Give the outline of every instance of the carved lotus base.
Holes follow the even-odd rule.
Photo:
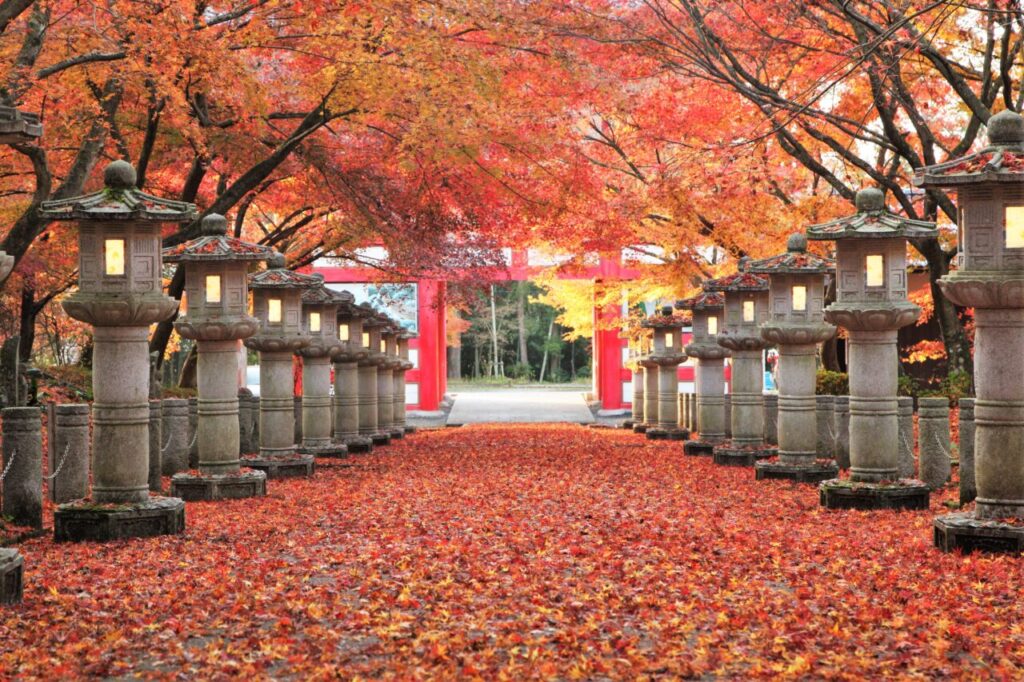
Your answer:
[[[170,318],[178,308],[178,302],[171,298],[160,293],[135,294],[131,293],[88,293],[77,291],[62,302],[62,306],[70,317],[94,326],[105,327],[130,326],[147,326]]]
[[[293,353],[303,348],[310,343],[310,339],[308,335],[275,336],[260,334],[249,338],[244,341],[244,345],[249,348],[261,352],[286,352]]]
[[[807,324],[780,322],[769,322],[762,325],[761,332],[762,338],[771,344],[778,345],[814,345],[831,339],[836,334],[836,327],[828,324]]]
[[[955,272],[938,280],[939,285],[944,295],[955,304],[967,307],[986,308],[1024,308],[1024,280],[1018,272],[1009,273],[970,271],[965,270]]]
[[[252,336],[259,328],[259,321],[250,316],[236,317],[229,317],[222,319],[194,319],[184,316],[175,321],[174,326],[176,331],[184,338],[205,341],[215,341],[239,339],[244,339]]]
[[[752,336],[745,332],[736,333],[725,330],[717,335],[717,341],[719,345],[734,352],[739,351],[752,351],[763,350],[767,345],[766,341],[759,336]]]
[[[309,344],[297,352],[304,358],[325,358],[327,357],[334,358],[335,354],[339,353],[341,349],[341,342],[328,343],[315,338]]]
[[[701,360],[720,360],[730,356],[729,350],[716,344],[692,343],[686,346],[684,350],[687,356],[693,358],[697,358]]]
[[[907,301],[891,302],[878,302],[867,303],[833,303],[825,309],[825,320],[848,330],[861,331],[882,331],[898,329],[916,322],[920,313],[919,307]]]

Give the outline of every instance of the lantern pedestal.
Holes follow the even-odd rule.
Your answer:
[[[387,435],[390,440],[404,438],[404,430],[396,429],[394,423],[394,399],[393,358],[386,358],[377,368],[377,395],[378,425],[380,432]]]
[[[890,483],[860,483],[845,479],[832,479],[821,483],[819,489],[821,506],[830,509],[884,510],[915,510],[928,509],[930,491],[926,484],[919,481],[894,481]]]
[[[172,490],[175,495],[186,501],[211,501],[265,496],[267,475],[263,472],[250,469],[241,469],[237,472],[228,474],[206,474],[180,473],[172,476]]]
[[[150,537],[182,533],[185,528],[185,505],[183,499],[153,496],[144,501],[124,503],[102,503],[86,500],[82,500],[59,506],[54,513],[54,537],[57,542],[99,541],[103,542],[120,539]]]
[[[373,444],[371,438],[359,434],[359,410],[360,406],[359,393],[359,367],[356,357],[347,352],[335,357],[334,430],[334,438],[337,443],[345,445],[349,453],[367,453],[372,451]]]
[[[303,365],[302,427],[303,439],[300,453],[322,457],[345,457],[348,453],[348,447],[343,443],[335,443],[332,439],[332,399],[330,395],[330,359],[328,355],[314,357],[309,354],[311,346],[301,351],[304,356]]]
[[[696,358],[697,428],[698,438],[686,441],[684,445],[684,455],[713,456],[715,447],[723,444],[726,438],[725,433],[724,368],[723,359],[729,355],[725,348],[718,346],[690,344],[686,348],[687,355]]]
[[[407,359],[403,356],[401,360],[394,371],[394,395],[393,418],[394,425],[396,429],[401,431],[404,436],[415,432],[415,427],[411,426],[406,423],[406,372],[414,367]],[[407,339],[401,342],[407,343]]]
[[[763,379],[761,364],[762,346],[760,340],[721,336],[720,343],[731,350],[733,359],[732,372],[731,416],[732,440],[714,448],[713,457],[715,464],[730,466],[754,466],[756,462],[776,456],[777,449],[764,444]],[[723,337],[729,345],[721,342]]]
[[[945,514],[934,519],[934,546],[945,552],[959,551],[963,553],[968,553],[976,551],[992,553],[1019,554],[1024,553],[1024,525],[1015,525],[1005,522],[978,518],[975,512]]]
[[[358,372],[359,402],[358,406],[359,436],[370,439],[373,445],[381,446],[390,444],[390,435],[380,430],[379,426],[378,395],[377,364],[381,362],[379,358],[369,357],[359,363]]]
[[[14,548],[0,548],[0,605],[8,605],[21,603],[23,594],[23,556]]]
[[[657,422],[646,430],[646,438],[653,440],[686,440],[689,436],[689,431],[678,426],[678,384],[677,367],[686,357],[676,354],[674,355],[652,355],[651,359],[658,364],[657,374],[658,378],[658,415]]]
[[[629,366],[631,372],[632,386],[631,417],[622,423],[621,428],[629,430],[633,429],[634,425],[643,421],[643,374],[641,369],[634,358],[630,361]]]
[[[836,478],[839,472],[838,467],[833,460],[819,460],[808,463],[796,464],[788,464],[781,461],[762,461],[755,464],[755,474],[756,480],[788,480],[805,483],[817,483]]]
[[[260,350],[260,450],[258,454],[245,456],[241,460],[242,465],[266,474],[267,478],[276,478],[310,476],[314,473],[314,456],[299,453],[294,442],[295,424],[295,405],[293,393],[292,350]],[[266,341],[259,336],[248,341],[250,348],[255,344],[264,345]],[[284,340],[279,344],[269,341],[273,345],[289,345]]]
[[[646,433],[647,429],[655,425],[658,417],[658,365],[650,360],[649,356],[644,356],[638,359],[643,377],[643,414],[642,421],[635,421],[633,425],[634,433]]]

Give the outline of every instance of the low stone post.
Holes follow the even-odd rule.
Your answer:
[[[829,395],[815,395],[815,408],[818,456],[822,458],[833,458],[835,449],[835,424],[834,420],[835,402],[835,396]]]
[[[2,420],[2,437],[3,467],[8,472],[2,483],[2,513],[16,525],[25,526],[41,529],[43,525],[42,462],[42,426],[40,409],[36,407],[14,407],[3,409],[0,413]]]
[[[898,477],[903,478],[914,478],[917,474],[917,468],[914,455],[914,426],[913,422],[914,410],[914,401],[912,397],[902,396],[897,398],[898,404],[897,408],[898,416]]]
[[[688,429],[689,417],[689,406],[688,395],[685,393],[679,393],[677,397],[677,427],[681,429]]]
[[[850,424],[849,413],[849,396],[844,395],[834,397],[834,414],[833,419],[835,426],[835,461],[840,469],[848,469],[850,465],[849,452],[849,428]]]
[[[21,603],[23,594],[23,558],[17,550],[12,548],[0,548],[0,605],[9,605]]]
[[[162,432],[162,400],[150,399],[149,404],[149,472],[148,476],[149,490],[158,493],[162,493],[162,449],[164,444]]]
[[[48,459],[50,475],[49,488],[49,496],[52,501],[59,504],[85,498],[89,495],[90,443],[89,435],[90,419],[90,407],[86,404],[49,404],[48,409]]]
[[[699,414],[698,397],[696,392],[688,394],[689,406],[689,424],[687,428],[693,433],[697,432],[699,427]]]
[[[165,399],[162,411],[162,432],[163,436],[161,466],[163,475],[169,476],[186,471],[189,467],[188,457],[193,435],[190,423],[190,403],[189,399]]]
[[[950,414],[948,397],[923,397],[918,399],[919,431],[919,457],[920,479],[926,483],[932,491],[942,487],[949,481],[951,473],[951,442],[949,418]]]
[[[198,431],[198,397],[188,398],[188,413],[189,433],[187,459],[185,469],[194,469],[198,467],[199,456],[198,441],[197,435]]]
[[[977,494],[975,478],[975,419],[974,414],[975,398],[960,398],[959,403],[959,480],[960,504],[964,505],[975,500]]]
[[[779,394],[773,393],[766,393],[764,396],[764,409],[765,413],[764,436],[765,442],[772,445],[778,445]]]
[[[243,387],[238,390],[239,408],[239,455],[251,453],[255,451],[255,447],[252,436],[253,432],[252,405],[251,401],[252,393],[248,388]]]

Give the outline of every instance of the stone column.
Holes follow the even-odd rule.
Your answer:
[[[261,440],[259,454],[262,459],[293,455],[296,451],[295,434],[295,407],[294,400],[292,352],[260,351],[260,380],[261,384],[260,425]]]
[[[912,397],[902,396],[897,398],[898,426],[898,473],[900,478],[915,478],[917,474],[917,467],[914,454],[915,439],[914,434],[914,401]]]
[[[639,359],[643,374],[644,393],[643,402],[643,422],[634,423],[634,432],[641,433],[646,433],[647,429],[656,425],[658,418],[658,376],[657,365],[649,360],[647,355]]]
[[[359,435],[371,439],[374,445],[385,445],[390,442],[390,438],[380,432],[378,427],[377,390],[377,372],[376,365],[370,360],[359,363],[358,370],[359,404],[358,414],[359,422]]]
[[[189,447],[187,454],[187,460],[185,469],[194,469],[198,467],[199,458],[198,445],[198,398],[193,397],[188,399],[189,407],[189,437],[188,441]]]
[[[677,427],[680,429],[688,429],[689,415],[689,406],[688,395],[684,393],[679,393],[677,397]]]
[[[224,341],[202,340],[197,341],[198,349],[198,415],[197,433],[198,467],[201,472],[211,475],[235,473],[239,470],[240,437],[237,378],[238,366],[238,341],[234,339]]]
[[[248,450],[254,453],[258,451],[260,439],[260,432],[259,428],[260,418],[260,408],[261,402],[259,396],[254,396],[249,399],[250,407],[250,413],[252,436],[252,447]]]
[[[831,395],[816,395],[816,425],[817,439],[816,446],[819,457],[830,459],[834,456],[835,444],[835,434],[834,411],[835,397]]]
[[[777,445],[778,441],[778,422],[779,400],[778,394],[772,393],[766,393],[764,396],[764,413],[765,417],[764,424],[764,441],[768,444],[773,445]]]
[[[712,455],[715,446],[726,439],[726,422],[724,384],[724,364],[725,348],[708,346],[699,349],[691,345],[686,348],[688,356],[696,357],[696,426],[699,437],[684,443],[684,453],[694,455]]]
[[[688,394],[689,408],[689,423],[687,427],[691,432],[697,432],[698,428],[698,401],[696,392]]]
[[[835,443],[835,459],[838,467],[842,469],[848,469],[850,465],[849,458],[849,397],[844,395],[834,397],[834,422],[836,430]]]
[[[360,399],[359,366],[356,361],[334,362],[335,377],[334,414],[334,438],[336,442],[346,445],[349,452],[369,452],[372,448],[371,439],[360,435]]]
[[[947,397],[923,397],[918,400],[919,410],[919,459],[920,479],[932,490],[936,490],[944,486],[951,477],[951,460],[950,455],[951,443],[949,419],[949,403]]]
[[[302,369],[303,383],[302,410],[303,430],[302,451],[319,456],[341,456],[347,454],[347,447],[332,440],[332,428],[333,424],[332,401],[330,394],[330,375],[331,367],[329,354],[315,357],[304,356]]]
[[[396,431],[393,421],[394,400],[393,389],[394,380],[390,360],[386,360],[377,366],[377,394],[378,426],[380,431],[387,434],[392,439],[396,437]]]
[[[90,407],[86,404],[49,405],[49,475],[55,477],[49,480],[49,496],[52,501],[59,504],[85,498],[89,495],[89,478],[90,446],[89,439],[90,417]]]
[[[401,366],[393,371],[394,382],[393,389],[393,422],[396,432],[400,431],[403,437],[410,432],[406,422],[407,418],[406,411],[406,373],[407,369],[411,369],[411,363],[403,362]]]
[[[7,473],[2,484],[2,512],[13,524],[41,529],[43,525],[42,462],[42,426],[40,409],[36,407],[12,407],[1,410],[3,466]]]
[[[658,386],[657,399],[657,421],[653,426],[649,426],[646,432],[647,439],[655,439],[685,440],[690,434],[678,426],[678,401],[679,391],[677,369],[678,365],[685,356],[678,355],[661,358],[651,355],[660,363],[657,367],[656,374]]]
[[[163,421],[162,430],[165,448],[162,453],[161,463],[163,475],[172,476],[188,469],[188,456],[192,439],[190,423],[190,405],[188,399],[165,399],[162,412]]]
[[[150,492],[162,493],[162,466],[161,459],[162,455],[163,439],[161,424],[162,418],[162,400],[149,400],[149,473],[148,480]]]
[[[715,447],[714,460],[716,464],[747,466],[753,466],[758,460],[776,455],[776,450],[764,444],[764,419],[763,376],[761,360],[763,346],[751,342],[742,342],[731,348],[732,352],[731,437],[730,443]],[[755,348],[747,347],[754,344]]]
[[[974,414],[975,400],[971,398],[960,398],[959,403],[959,479],[960,501],[961,506],[973,501],[977,495],[975,479],[975,431]]]
[[[631,419],[627,428],[633,428],[634,425],[644,423],[645,418],[644,407],[644,374],[642,369],[638,366],[632,373],[632,388]]]

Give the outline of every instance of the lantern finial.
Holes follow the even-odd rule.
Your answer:
[[[1004,110],[990,118],[987,125],[989,142],[993,145],[1000,145],[1019,146],[1024,145],[1024,118],[1018,113],[1008,110]]]
[[[201,234],[211,236],[222,235],[226,235],[227,231],[227,219],[222,215],[214,213],[206,216],[202,219],[201,228]]]
[[[877,188],[866,188],[857,192],[855,199],[855,206],[859,212],[881,211],[885,209],[885,205],[884,194],[882,190]]]
[[[268,269],[284,269],[286,266],[286,260],[284,254],[279,252],[276,252],[268,258],[267,263]]]
[[[137,178],[136,172],[133,166],[128,162],[121,160],[116,160],[107,165],[104,171],[104,183],[107,188],[117,190],[125,190],[134,188],[136,186]]]
[[[807,239],[805,234],[797,232],[790,235],[787,242],[787,251],[793,253],[804,253],[807,249]]]

